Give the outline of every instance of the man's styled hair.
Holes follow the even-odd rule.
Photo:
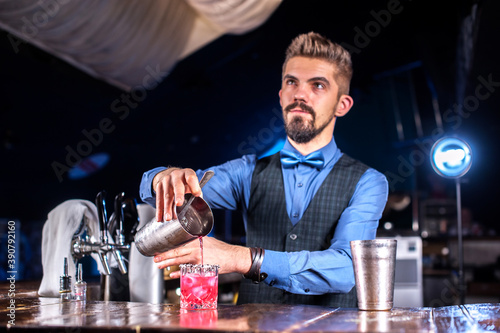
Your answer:
[[[289,60],[293,57],[302,57],[315,58],[325,60],[335,65],[335,70],[336,82],[339,87],[339,96],[343,94],[349,94],[349,87],[352,76],[352,64],[351,57],[348,51],[338,44],[333,42],[319,34],[314,32],[308,32],[310,33],[300,35],[293,39],[286,52],[286,57],[282,68],[283,74]]]

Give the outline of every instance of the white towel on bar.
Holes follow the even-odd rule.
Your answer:
[[[39,296],[50,297],[59,297],[59,286],[60,276],[63,275],[64,263],[64,257],[68,257],[68,273],[72,278],[72,289],[75,281],[76,266],[71,253],[71,245],[73,237],[76,232],[80,232],[82,227],[87,229],[87,234],[93,235],[98,242],[99,238],[99,229],[97,208],[91,201],[74,199],[63,202],[48,213],[48,218],[44,225],[42,235],[42,249],[41,254],[42,258],[43,274],[42,280],[38,292]],[[97,263],[99,272],[103,272],[102,265],[96,253],[91,255]],[[113,266],[112,260],[109,266]]]

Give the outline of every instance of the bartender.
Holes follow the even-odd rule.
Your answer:
[[[274,155],[259,159],[254,155],[247,155],[211,168],[216,174],[203,188],[204,198],[212,208],[242,211],[247,241],[246,247],[229,244],[210,237],[204,239],[204,263],[219,264],[221,273],[238,272],[245,276],[240,286],[238,303],[267,303],[310,304],[337,307],[357,307],[350,244],[351,240],[374,239],[380,218],[387,199],[388,185],[384,175],[341,152],[333,137],[335,122],[353,107],[353,98],[348,95],[352,71],[351,55],[341,46],[314,32],[296,36],[288,47],[282,71],[282,84],[279,93],[287,139],[283,149]],[[183,205],[185,192],[198,196],[202,195],[198,180],[205,171],[172,167],[159,167],[144,173],[140,188],[142,200],[155,207],[158,222],[176,218],[175,206]],[[156,255],[154,259],[160,269],[185,263],[200,264],[201,260],[199,242],[195,241],[184,246]],[[171,277],[179,277],[179,272],[172,272]]]

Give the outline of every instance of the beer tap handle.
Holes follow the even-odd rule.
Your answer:
[[[122,274],[126,274],[127,272],[127,268],[125,264],[125,261],[122,254],[120,250],[116,249],[112,251],[115,258],[118,264],[119,269]]]
[[[125,193],[123,192],[122,192],[117,195],[116,194],[114,205],[114,213],[116,230],[115,241],[118,244],[123,245],[125,240],[124,241],[123,218],[124,220],[123,208],[124,204],[123,201]]]
[[[137,208],[137,203],[135,199],[131,198],[126,198],[123,203],[122,207],[123,215],[123,220],[125,243],[129,243],[133,242],[134,237],[138,227],[140,223]]]
[[[106,192],[103,190],[97,194],[95,201],[97,208],[99,221],[99,225],[101,236],[101,244],[103,245],[108,244],[107,227],[107,221],[108,223],[105,204],[105,196]]]
[[[104,275],[110,275],[111,273],[110,267],[109,265],[107,256],[105,252],[101,251],[97,252],[98,255],[104,270]]]

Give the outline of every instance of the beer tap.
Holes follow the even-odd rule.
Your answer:
[[[112,252],[118,264],[119,269],[122,274],[127,274],[127,268],[123,256],[120,250],[125,244],[125,239],[123,223],[124,216],[123,209],[124,204],[123,203],[124,193],[122,192],[115,197],[115,201],[114,203],[115,207],[114,214],[115,222],[117,222],[118,226],[115,237],[115,244],[114,248]]]
[[[115,234],[115,240],[116,244],[124,245],[125,240],[123,223],[124,215],[123,209],[124,207],[124,191],[115,196],[114,207],[114,220],[116,225],[117,223],[117,228]],[[113,229],[110,222],[109,227],[110,233]]]
[[[121,251],[130,251],[130,244],[125,244],[125,237],[123,233],[123,220],[122,204],[124,193],[118,194],[115,199],[115,221],[118,221],[119,225],[115,239],[115,243],[110,243],[108,236],[108,223],[105,200],[105,191],[102,191],[97,194],[95,201],[97,207],[99,227],[99,241],[92,240],[87,236],[84,241],[79,237],[75,238],[72,243],[72,253],[74,258],[78,259],[82,257],[93,253],[97,254],[102,265],[104,275],[110,275],[111,271],[107,254],[111,251],[116,260],[121,273],[125,275],[128,271]]]
[[[100,243],[101,247],[97,252],[105,273],[105,275],[110,275],[111,272],[107,255],[110,249],[109,249],[107,225],[108,220],[105,205],[105,191],[102,191],[97,194],[95,201],[97,209],[98,215],[99,224],[100,232]]]

